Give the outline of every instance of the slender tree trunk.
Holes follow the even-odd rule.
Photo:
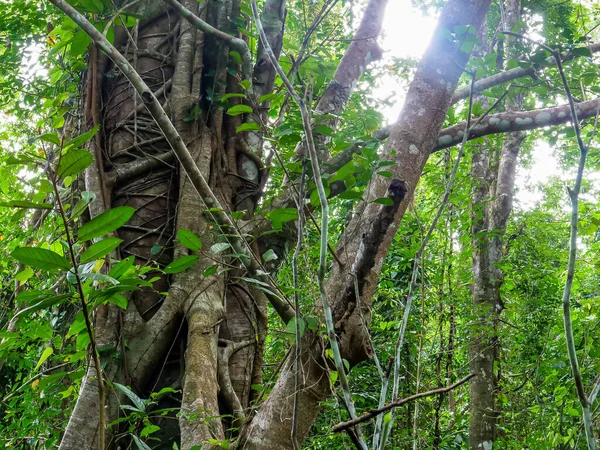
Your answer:
[[[503,274],[498,265],[503,256],[504,240],[508,219],[512,209],[517,158],[521,143],[524,138],[523,132],[515,132],[507,135],[504,141],[498,163],[490,162],[490,149],[478,145],[473,154],[471,175],[475,185],[472,192],[472,225],[471,229],[473,242],[473,302],[475,319],[473,324],[470,348],[471,372],[479,375],[471,381],[469,445],[472,450],[478,449],[491,450],[497,437],[496,427],[499,415],[499,407],[496,403],[500,360],[498,334],[500,315],[504,307],[500,292],[503,278]],[[506,3],[503,29],[511,30],[520,17],[520,0],[511,0]],[[518,110],[522,104],[519,94],[507,101],[507,111]]]

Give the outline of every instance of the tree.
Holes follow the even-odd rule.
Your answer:
[[[491,3],[487,0],[449,0],[444,6],[432,41],[414,73],[400,117],[389,129],[376,132],[375,139],[359,141],[340,152],[330,152],[339,122],[369,64],[381,56],[377,41],[387,1],[369,0],[357,30],[312,113],[312,125],[308,114],[315,85],[301,67],[318,26],[336,11],[335,1],[324,1],[302,39],[295,59],[279,63],[288,32],[297,40],[301,28],[288,22],[285,0],[266,0],[259,15],[254,2],[145,1],[132,4],[49,0],[66,15],[52,32],[65,47],[89,49],[81,105],[85,137],[73,145],[66,136],[78,138],[77,124],[61,123],[62,136],[41,135],[54,191],[47,193],[63,217],[60,231],[72,260],[63,269],[83,263],[77,245],[90,250],[111,238],[90,245],[83,230],[98,227],[106,234],[116,232],[119,242],[111,258],[118,262],[88,280],[83,269],[70,270],[85,314],[96,280],[107,294],[96,302],[94,327],[85,324],[97,364],[89,364],[60,449],[103,447],[104,428],[113,421],[124,421],[123,405],[132,401],[138,415],[147,411],[141,399],[174,393],[179,415],[176,430],[163,425],[157,433],[168,449],[175,440],[182,449],[226,447],[230,441],[239,449],[299,448],[338,381],[351,424],[344,428],[359,449],[366,446],[346,372],[374,355],[368,327],[381,269],[432,152],[483,135],[568,122],[573,115],[563,107],[517,113],[518,101],[505,113],[488,115],[471,130],[468,122],[440,131],[452,104],[460,98],[455,92]],[[290,247],[301,248],[303,234],[295,228],[321,206],[319,288],[308,292],[322,298],[311,317],[288,299],[288,292],[275,280]],[[68,236],[74,225],[65,215],[60,188],[73,173],[64,168],[73,148],[87,140],[92,162],[84,172],[89,218],[74,238]],[[263,366],[271,309],[295,336],[295,351],[289,353],[271,390],[263,400]],[[377,138],[388,138],[376,158],[380,171],[369,180],[363,193],[351,188],[357,172],[352,154],[367,151]],[[328,197],[361,198],[335,244],[327,239],[330,224]],[[288,132],[297,135],[294,161],[283,166],[278,175],[271,163]],[[486,238],[489,268],[500,262],[501,236]],[[400,357],[394,361],[392,402],[399,402]],[[597,100],[579,103],[580,119],[596,115]],[[117,425],[107,427],[107,447],[122,445]],[[502,216],[492,228],[506,230],[510,204],[502,203]],[[487,282],[496,306],[500,287],[495,274]],[[377,448],[384,446],[394,419],[385,421]],[[264,198],[269,182],[282,181],[273,198]],[[505,72],[501,81],[530,74],[512,68]],[[137,282],[126,283],[118,276],[134,270]],[[174,348],[178,348],[180,360],[167,370]],[[19,251],[13,255],[25,265],[36,265]],[[139,447],[144,445],[134,426],[129,434]],[[271,103],[281,105],[280,119],[270,112]],[[248,24],[265,27],[263,36],[253,33]],[[516,152],[507,148],[504,152],[516,161]],[[484,378],[477,372],[472,387]],[[515,177],[512,164],[505,176]],[[511,196],[512,185],[506,184],[506,195]],[[286,66],[288,82],[279,64]],[[303,88],[303,97],[293,90]]]

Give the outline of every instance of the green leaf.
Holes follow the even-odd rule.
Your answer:
[[[276,253],[271,249],[268,249],[262,256],[263,260],[266,262],[267,262],[278,259],[278,257]]]
[[[575,48],[571,50],[572,55],[587,57],[591,57],[592,55],[591,50],[587,47],[578,47],[580,48]]]
[[[36,312],[43,309],[49,308],[71,297],[71,294],[65,294],[58,296],[45,296],[35,303],[28,307],[21,310],[14,316],[15,318]]]
[[[242,63],[242,59],[240,54],[236,51],[230,51],[229,53],[230,55],[235,61],[238,65],[241,65]]]
[[[295,317],[292,317],[292,318],[287,324],[285,329],[287,333],[291,334],[295,336],[296,332],[296,326]],[[305,325],[306,327],[305,321],[301,318],[300,317],[298,323],[299,325],[300,337],[302,337],[305,331]]]
[[[161,252],[162,250],[162,246],[157,244],[156,244],[152,246],[150,252],[151,255],[155,255]]]
[[[197,255],[190,255],[179,258],[175,260],[165,267],[164,272],[167,274],[173,274],[181,272],[187,269],[196,263],[199,258]]]
[[[317,134],[321,134],[326,136],[330,136],[333,135],[333,129],[330,127],[323,125],[321,125],[314,128],[313,133]]]
[[[87,207],[96,197],[94,193],[86,191],[81,192],[81,200],[79,200],[71,212],[71,218],[76,218],[84,212]]]
[[[132,391],[127,387],[118,383],[114,382],[113,381],[113,385],[121,392],[126,395],[140,412],[144,412],[146,407],[145,402]]]
[[[293,208],[279,208],[272,211],[269,216],[274,228],[278,230],[282,229],[282,224],[288,222],[293,221],[298,219],[298,213],[297,209]]]
[[[363,192],[351,191],[345,191],[338,195],[338,197],[342,199],[355,200],[361,200],[363,196]]]
[[[266,94],[260,97],[257,101],[258,104],[265,102],[265,101],[269,101],[276,97],[277,97],[278,94],[274,93],[269,93],[271,94]]]
[[[377,174],[386,178],[391,178],[393,175],[391,171],[378,171]]]
[[[60,139],[56,133],[47,133],[40,136],[39,139],[45,142],[47,142],[52,143],[56,145],[60,145]]]
[[[30,268],[26,268],[18,273],[15,277],[15,280],[18,281],[22,283],[26,281],[34,275],[34,271]]]
[[[180,229],[178,232],[178,240],[182,245],[190,250],[195,251],[199,251],[202,247],[202,243],[199,237],[194,233],[188,230]]]
[[[93,138],[100,128],[98,124],[89,131],[71,140],[65,144],[65,148],[72,147],[78,147]],[[81,34],[87,37],[87,35],[82,32]]]
[[[373,203],[377,203],[386,206],[392,206],[393,204],[393,200],[387,197],[382,197],[374,200]]]
[[[254,111],[253,110],[250,106],[246,105],[235,105],[227,110],[227,114],[231,116],[235,116],[247,113],[251,113]]]
[[[80,263],[84,263],[96,260],[108,254],[118,247],[123,241],[122,239],[111,237],[100,241],[95,243],[85,250],[80,259]]]
[[[242,93],[230,93],[226,94],[221,97],[221,101],[225,101],[231,98],[245,98],[247,97],[246,94]]]
[[[90,166],[93,161],[93,156],[88,151],[80,149],[75,149],[68,152],[61,157],[57,170],[57,177],[64,178],[68,176],[73,176],[78,174]]]
[[[210,251],[211,254],[218,254],[226,250],[232,246],[228,243],[220,242],[222,243],[216,243],[211,246]]]
[[[107,299],[108,302],[117,306],[124,310],[126,310],[128,305],[128,299],[123,296],[119,294],[115,294]]]
[[[35,367],[34,366],[34,371],[37,371],[38,369],[54,352],[52,347],[49,347],[45,348],[40,357]]]
[[[12,201],[4,202],[0,202],[0,206],[7,207],[21,208],[30,209],[53,209],[53,205],[48,203],[38,203],[30,201],[18,200],[14,200]]]
[[[204,277],[208,277],[216,273],[217,269],[217,265],[215,264],[210,266],[203,272],[202,276]]]
[[[150,424],[146,426],[142,429],[140,433],[140,437],[146,437],[160,430],[161,429],[159,426]]]
[[[78,238],[79,241],[87,241],[107,234],[117,229],[126,223],[132,217],[136,210],[132,207],[128,206],[121,206],[109,210],[99,215],[84,225],[79,229]]]
[[[238,133],[246,131],[253,131],[260,130],[261,128],[257,123],[253,122],[248,122],[243,124],[236,128],[236,133]]]
[[[53,251],[36,247],[21,247],[14,250],[10,255],[25,265],[44,270],[53,271],[60,269],[68,270],[72,268],[71,263],[61,256]]]
[[[116,279],[119,279],[129,271],[129,269],[133,267],[134,261],[134,256],[130,256],[120,261],[110,270],[109,275],[110,276]]]

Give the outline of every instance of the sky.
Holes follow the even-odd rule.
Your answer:
[[[384,64],[393,62],[393,58],[420,57],[426,49],[437,21],[435,17],[425,16],[420,9],[413,7],[411,0],[390,0],[388,4],[384,22],[382,45],[385,51],[383,59]],[[532,209],[542,198],[542,193],[537,184],[548,182],[552,176],[558,176],[562,179],[570,179],[574,176],[560,169],[558,162],[552,151],[544,141],[535,143],[529,167],[519,166],[517,173],[517,191],[515,195],[516,207],[523,209]],[[391,91],[397,92],[393,106],[383,106],[380,111],[388,123],[393,123],[398,117],[403,101],[403,92],[405,88],[390,74],[383,78],[373,94],[378,98],[384,99],[389,98]]]

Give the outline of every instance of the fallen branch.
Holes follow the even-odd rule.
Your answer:
[[[369,412],[355,419],[340,423],[333,428],[333,432],[340,432],[348,428],[352,427],[369,420],[387,411],[413,401],[423,398],[440,394],[444,394],[456,388],[465,383],[472,378],[476,376],[476,374],[470,374],[450,386],[429,391],[415,394],[406,398],[397,400],[388,404],[383,407],[369,411]]]

